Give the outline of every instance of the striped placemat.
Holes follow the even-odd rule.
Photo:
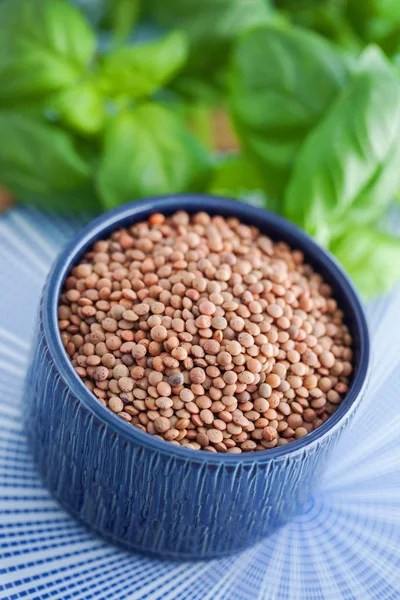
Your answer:
[[[351,600],[400,600],[400,289],[367,307],[373,342],[374,366],[368,391],[357,417],[337,448],[318,492],[296,520],[259,545],[236,557],[206,562],[180,564],[157,561],[120,551],[90,534],[61,509],[41,484],[27,450],[21,423],[21,400],[24,377],[28,362],[31,337],[42,286],[51,264],[61,247],[84,223],[86,219],[51,216],[37,210],[18,207],[0,217],[0,599],[75,599],[250,600]]]

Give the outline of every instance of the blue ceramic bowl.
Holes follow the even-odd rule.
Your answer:
[[[33,355],[26,383],[25,400],[26,427],[32,452],[44,483],[59,502],[75,517],[106,538],[127,548],[163,558],[198,559],[219,557],[240,551],[262,539],[299,513],[309,498],[323,471],[330,451],[355,412],[364,391],[369,367],[370,346],[367,325],[361,304],[351,282],[333,258],[302,231],[282,218],[260,209],[232,200],[200,195],[180,195],[143,200],[125,205],[102,216],[83,229],[60,255],[52,269],[43,293]],[[210,453],[181,448],[142,432],[122,420],[100,404],[75,373],[63,348],[57,324],[57,305],[63,282],[70,269],[95,240],[107,237],[114,229],[146,219],[153,212],[171,213],[179,209],[238,217],[243,223],[255,225],[272,238],[282,240],[304,252],[307,260],[333,285],[336,297],[344,310],[354,339],[355,371],[348,395],[331,418],[315,431],[294,443],[261,452],[239,455]]]

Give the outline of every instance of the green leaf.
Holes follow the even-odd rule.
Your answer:
[[[346,11],[348,0],[275,0],[275,4],[281,11],[281,13],[289,17],[292,22],[298,26],[312,30],[317,33],[352,52],[358,52],[362,48],[363,44],[347,17]],[[363,0],[364,3],[369,0]]]
[[[216,166],[208,190],[211,194],[236,198],[276,211],[277,207],[270,197],[268,198],[266,192],[266,184],[262,175],[255,165],[246,157],[241,154],[236,156],[225,156]]]
[[[367,299],[390,290],[400,279],[400,239],[368,228],[355,228],[347,233],[332,245],[332,250],[351,276],[361,294]]]
[[[140,10],[140,0],[109,0],[110,8],[110,14],[114,43],[117,45],[124,43],[131,33],[139,16]]]
[[[364,35],[370,24],[376,19],[385,19],[393,25],[400,25],[400,6],[398,0],[364,0],[363,2],[359,2],[359,0],[347,0],[347,5],[346,9],[349,19],[353,22],[354,26],[360,30]]]
[[[397,52],[399,48],[400,22],[400,6],[398,0],[364,0],[362,3],[357,0],[347,0],[346,7],[346,15],[351,25],[357,32],[363,40],[364,44],[372,42],[379,44],[388,56],[391,56]]]
[[[42,196],[52,202],[51,196],[57,192],[65,192],[88,186],[90,175],[89,166],[79,154],[75,148],[71,137],[65,132],[32,116],[15,114],[11,112],[0,112],[0,137],[2,141],[0,148],[0,180],[2,185],[12,191],[15,195],[23,197],[38,197]],[[48,203],[44,198],[43,203]]]
[[[58,93],[49,99],[48,106],[49,111],[64,125],[83,135],[92,135],[97,133],[102,129],[105,119],[105,114],[104,101],[101,93],[93,81],[84,81]]]
[[[178,75],[171,85],[172,90],[185,102],[196,104],[200,103],[214,107],[220,105],[225,102],[224,95],[224,82],[223,73],[213,73],[212,78],[206,78],[201,74],[196,74],[185,73]]]
[[[264,178],[255,165],[246,157],[242,155],[228,155],[219,160],[213,171],[213,175],[208,188],[209,193],[217,195],[234,197],[240,199],[262,199],[262,205],[266,201],[265,184]]]
[[[326,4],[330,1],[324,0],[274,0],[275,6],[280,10],[289,10],[289,11],[293,10],[295,11],[299,9],[303,9],[314,8],[322,4]]]
[[[378,15],[387,19],[394,24],[400,25],[400,6],[398,0],[375,0],[376,8]]]
[[[231,107],[234,123],[245,150],[262,168],[269,190],[273,194],[280,194],[285,186],[296,155],[309,131],[316,125],[347,81],[348,70],[342,57],[328,42],[311,33],[293,28],[282,28],[268,25],[249,30],[238,42],[233,55],[231,86]]]
[[[194,137],[190,134],[178,116],[159,104],[148,103],[120,114],[110,121],[105,133],[104,149],[96,180],[99,193],[105,207],[109,208],[136,198],[187,191],[203,191],[208,180],[210,166],[207,153]]]
[[[4,0],[0,5],[0,105],[33,97],[41,96],[69,85],[79,78],[94,56],[95,48],[95,38],[94,33],[79,11],[65,0]]]
[[[223,157],[215,169],[213,178],[210,184],[210,192],[214,193],[218,193],[222,191],[229,191],[235,194],[239,194],[243,191],[258,189],[264,190],[265,186],[265,182],[261,174],[253,163],[245,157],[241,155]]]
[[[354,69],[355,73],[368,72],[374,71],[381,72],[385,72],[391,73],[391,67],[388,62],[387,58],[382,52],[378,46],[372,44],[367,46],[363,52],[360,56],[356,64]]]
[[[322,243],[328,244],[330,240],[346,231],[350,221],[361,226],[373,222],[381,216],[394,196],[400,180],[400,82],[388,64],[370,71],[362,70],[338,98],[330,110],[305,141],[298,155],[285,195],[285,210],[287,216],[312,234]]]
[[[202,73],[207,81],[213,79],[216,71],[227,63],[232,43],[236,36],[247,28],[258,23],[268,20],[271,16],[270,2],[265,0],[149,0],[149,7],[150,13],[163,26],[182,29],[189,36],[190,45],[189,60],[185,72],[196,73]]]
[[[168,35],[153,42],[124,47],[111,53],[105,57],[101,74],[104,90],[113,97],[128,96],[136,99],[148,96],[170,81],[183,65],[187,57],[187,41],[183,32],[173,32]]]

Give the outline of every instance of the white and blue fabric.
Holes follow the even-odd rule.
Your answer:
[[[172,563],[153,560],[118,550],[90,533],[60,508],[40,482],[26,446],[22,423],[22,393],[33,328],[42,287],[51,264],[60,249],[85,221],[81,218],[68,218],[46,214],[33,209],[18,207],[0,217],[0,599],[53,600],[78,599],[182,600],[400,600],[400,289],[367,307],[372,339],[374,362],[369,388],[358,413],[336,449],[319,489],[310,503],[294,521],[257,546],[240,555],[210,562]]]

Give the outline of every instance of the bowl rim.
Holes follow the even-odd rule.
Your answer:
[[[321,442],[334,433],[354,410],[360,401],[367,383],[370,366],[370,339],[367,322],[361,302],[352,282],[336,259],[326,250],[320,246],[305,232],[284,218],[261,208],[231,198],[202,194],[174,194],[130,202],[109,211],[94,219],[76,234],[60,253],[53,265],[44,288],[42,309],[44,338],[59,375],[70,390],[94,416],[125,440],[165,454],[199,463],[267,463],[271,460],[292,456],[307,448],[316,450]],[[103,406],[84,384],[74,370],[64,349],[58,327],[58,302],[62,285],[70,269],[95,240],[103,238],[127,222],[139,222],[155,212],[170,214],[178,210],[193,212],[203,211],[213,214],[236,217],[242,221],[256,223],[262,232],[267,228],[274,230],[277,239],[281,239],[304,252],[308,262],[320,264],[335,282],[336,287],[351,309],[350,319],[359,339],[359,359],[349,391],[337,410],[328,420],[317,429],[300,439],[285,445],[258,452],[237,454],[194,451],[157,438],[132,426]]]

